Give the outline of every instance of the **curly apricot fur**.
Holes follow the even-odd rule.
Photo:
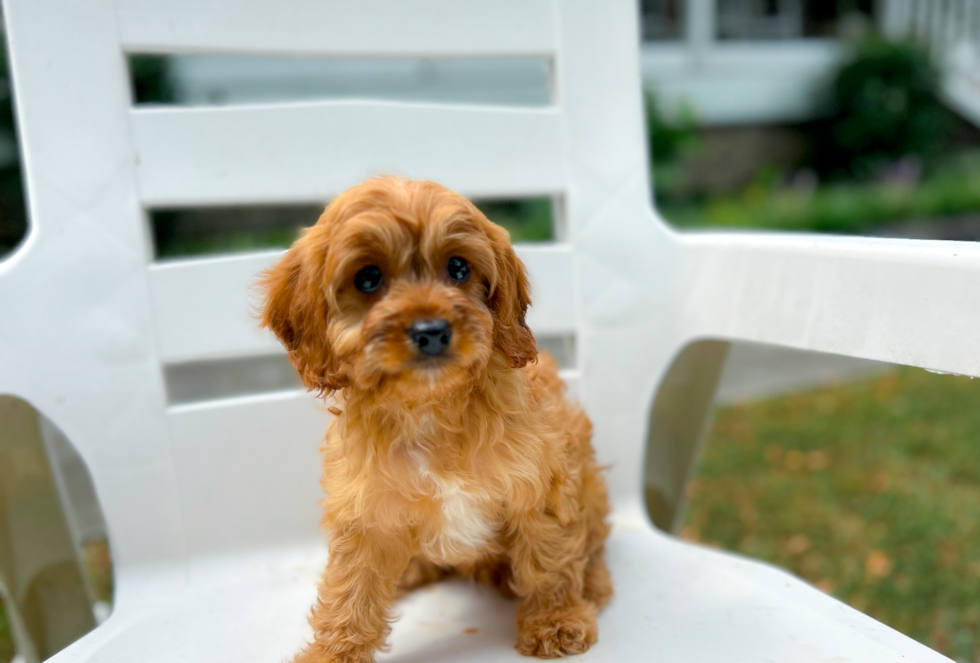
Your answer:
[[[596,615],[613,593],[603,555],[608,507],[605,484],[590,445],[591,425],[583,410],[568,402],[553,359],[536,353],[534,338],[524,319],[530,300],[527,274],[502,228],[493,224],[466,199],[434,183],[383,178],[368,181],[341,194],[261,281],[267,298],[261,322],[278,335],[307,388],[335,397],[333,418],[323,445],[324,526],[329,532],[329,559],[310,618],[314,640],[295,656],[294,663],[369,662],[387,640],[393,603],[400,592],[456,573],[496,586],[506,595],[519,597],[517,649],[523,654],[549,658],[585,652],[597,639]],[[443,357],[422,357],[406,332],[414,320],[436,317],[449,321],[454,335]],[[380,267],[385,285],[373,294],[356,290],[352,276],[366,265]],[[450,257],[464,257],[472,275],[464,284],[447,278],[444,266]]]

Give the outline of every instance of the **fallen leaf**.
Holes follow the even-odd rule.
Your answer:
[[[817,471],[826,469],[830,466],[831,462],[830,454],[825,450],[816,450],[808,453],[806,459],[806,465],[808,469]]]
[[[785,541],[783,545],[783,549],[786,554],[793,555],[797,555],[807,551],[810,547],[811,543],[805,535],[801,534],[796,534]]]
[[[873,476],[872,477],[869,483],[870,487],[874,492],[879,493],[889,488],[891,482],[888,476],[884,473],[880,473]]]
[[[698,527],[689,526],[685,526],[680,533],[680,537],[684,540],[695,542],[699,540],[700,533]]]
[[[873,549],[865,561],[865,570],[868,575],[874,578],[883,578],[890,574],[893,564],[887,555],[879,549]]]

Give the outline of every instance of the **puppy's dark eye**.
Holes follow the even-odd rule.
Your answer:
[[[469,267],[467,261],[460,257],[453,257],[448,260],[447,272],[450,279],[459,283],[464,283],[469,279],[470,273]]]
[[[355,287],[360,291],[364,293],[372,293],[378,290],[383,283],[383,276],[381,270],[376,266],[373,265],[365,267],[358,271],[354,278]]]

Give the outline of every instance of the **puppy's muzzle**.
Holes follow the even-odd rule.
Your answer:
[[[416,347],[425,355],[434,356],[442,355],[448,347],[452,337],[452,329],[448,321],[441,319],[425,319],[414,322],[408,330],[408,335]]]

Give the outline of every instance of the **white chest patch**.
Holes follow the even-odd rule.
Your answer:
[[[435,561],[450,562],[457,558],[464,557],[487,542],[493,533],[491,525],[484,516],[480,506],[484,498],[479,495],[467,490],[460,480],[443,478],[432,472],[425,457],[419,454],[412,454],[421,478],[429,481],[434,488],[434,496],[441,501],[443,522],[440,530],[422,541],[426,554]]]
[[[442,490],[442,511],[444,520],[441,539],[441,544],[449,555],[479,547],[487,541],[491,534],[491,528],[479,508],[480,498],[457,485]]]

